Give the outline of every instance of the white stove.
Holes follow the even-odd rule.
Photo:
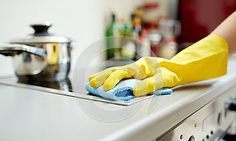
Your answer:
[[[68,140],[72,141],[85,140],[109,140],[119,141],[123,140],[136,141],[149,141],[153,140],[162,141],[216,141],[231,140],[235,141],[235,119],[236,75],[234,70],[233,72],[215,81],[208,83],[200,83],[183,87],[176,88],[173,94],[168,96],[154,96],[129,104],[124,104],[98,101],[83,95],[81,93],[71,92],[70,87],[66,86],[64,82],[59,85],[64,87],[58,89],[19,83],[13,78],[7,77],[0,79],[0,139],[5,141],[18,140],[30,141],[51,140],[64,141]],[[76,95],[81,94],[81,96]]]
[[[233,88],[233,89],[225,91],[219,96],[201,108],[190,116],[185,119],[177,125],[171,129],[159,138],[158,137],[158,141],[225,141],[236,141],[236,87]]]

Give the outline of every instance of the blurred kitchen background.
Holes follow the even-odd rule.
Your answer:
[[[226,17],[236,9],[236,1],[234,0],[182,0],[39,0],[0,0],[0,42],[3,43],[15,38],[22,37],[34,31],[28,25],[31,23],[49,21],[54,24],[50,32],[73,38],[72,63],[72,71],[77,57],[91,44],[107,37],[105,49],[107,50],[100,59],[101,61],[105,58],[118,61],[135,60],[143,56],[158,56],[166,58],[171,57],[189,45],[197,41],[209,33]],[[1,68],[0,75],[13,74],[14,70],[11,63],[11,58],[0,56],[0,64]],[[95,55],[99,50],[94,49],[88,57]],[[119,39],[120,36],[125,36],[125,39]],[[122,47],[117,50],[116,46]],[[108,38],[112,36],[118,38]]]

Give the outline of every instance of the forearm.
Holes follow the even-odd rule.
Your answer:
[[[168,61],[166,61],[160,65],[166,67],[177,74],[180,78],[180,84],[182,84],[208,79],[220,76],[225,74],[227,70],[227,64],[228,54],[230,55],[236,52],[236,11],[226,19],[207,37],[199,41],[181,52]],[[213,37],[212,39],[208,37]]]
[[[211,34],[216,34],[222,37],[227,41],[229,49],[229,54],[231,54],[236,53],[236,12],[233,13],[218,26]]]
[[[210,35],[201,40],[189,47],[184,50],[169,60],[165,61],[161,63],[161,66],[167,68],[178,75],[180,81],[179,84],[184,84],[199,81],[217,77],[226,74],[227,70],[228,50],[228,46],[226,40],[223,38],[217,35]]]

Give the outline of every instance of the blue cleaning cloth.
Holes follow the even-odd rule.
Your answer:
[[[87,83],[85,87],[89,94],[101,97],[105,99],[116,101],[127,101],[132,99],[136,96],[133,95],[133,89],[136,83],[137,83],[141,80],[133,79],[129,79],[119,82],[116,86],[116,87],[108,91],[104,91],[103,86],[97,87],[99,88],[94,88],[89,85],[89,83]],[[168,88],[163,88],[149,94],[160,95],[168,95],[172,93],[173,92],[172,89]]]

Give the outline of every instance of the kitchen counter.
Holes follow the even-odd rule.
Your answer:
[[[229,74],[214,81],[211,81],[207,83],[201,83],[195,85],[177,88],[172,95],[166,96],[156,96],[138,103],[128,106],[122,106],[98,102],[59,95],[27,89],[3,85],[0,85],[0,140],[9,141],[15,140],[32,141],[53,140],[62,141],[66,140],[70,141],[87,140],[135,140],[137,141],[152,140],[160,136],[164,133],[169,130],[202,107],[227,91],[236,92],[236,74],[230,72]]]

